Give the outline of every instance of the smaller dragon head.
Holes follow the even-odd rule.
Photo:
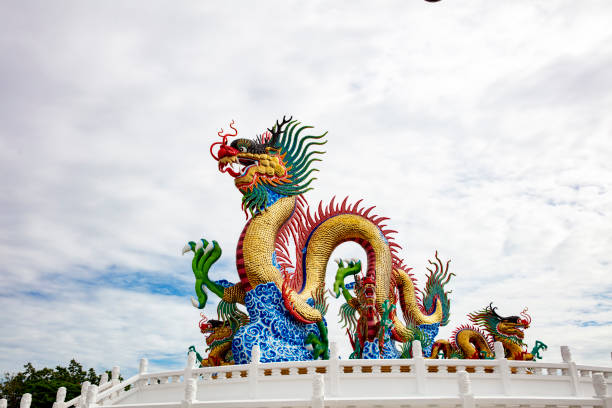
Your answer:
[[[495,340],[504,340],[509,341],[518,345],[523,345],[524,334],[524,330],[530,327],[531,318],[527,313],[527,307],[522,311],[520,316],[510,316],[504,317],[499,315],[496,311],[497,307],[493,307],[491,302],[491,304],[478,312],[474,313],[468,315],[472,322],[481,326],[491,334]]]
[[[209,320],[204,314],[200,314],[202,318],[199,323],[199,327],[201,332],[207,339],[207,343],[209,343],[209,337],[219,331],[226,331],[222,328],[229,328],[229,322],[224,322],[220,320],[213,319]]]
[[[371,275],[367,275],[363,278],[356,274],[355,279],[355,291],[358,299],[361,305],[366,308],[375,308],[376,302],[376,284],[375,279]]]
[[[228,138],[237,136],[238,132],[234,125],[234,120],[230,124],[233,133],[224,133],[223,129],[217,134],[222,140],[212,144],[210,148],[211,155],[218,163],[219,171],[230,174],[234,179],[234,184],[243,195],[242,202],[244,211],[249,210],[252,214],[264,210],[280,198],[304,193],[313,179],[309,175],[317,169],[310,169],[311,162],[320,160],[312,157],[313,154],[320,154],[324,152],[308,151],[312,145],[320,145],[326,143],[318,141],[326,134],[319,136],[300,136],[302,130],[312,128],[308,126],[297,127],[301,124],[295,120],[284,118],[281,122],[276,121],[274,126],[254,139],[238,138],[229,143]],[[316,139],[312,142],[304,144],[307,139]]]

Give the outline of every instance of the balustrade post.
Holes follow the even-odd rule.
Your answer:
[[[84,381],[86,382],[83,382],[81,388],[81,392],[78,403],[78,407],[79,407],[83,408],[87,406],[86,404],[87,400],[87,391],[89,387],[92,384],[88,381]]]
[[[188,357],[183,376],[183,380],[185,383],[185,387],[189,386],[188,385],[188,380],[192,378],[193,375],[192,372],[194,368],[196,359],[196,355],[195,352],[191,351],[188,353]]]
[[[65,405],[66,389],[65,387],[59,387],[56,396],[56,400],[53,404],[53,408],[64,408]]]
[[[563,362],[567,364],[567,371],[569,375],[570,379],[570,383],[572,392],[572,395],[577,396],[582,395],[579,382],[578,373],[575,362],[573,362],[570,350],[568,346],[561,346],[560,348]]]
[[[139,362],[139,374],[146,374],[148,371],[148,359],[146,358],[141,358]]]
[[[612,396],[607,396],[607,386],[605,378],[603,373],[594,373],[592,379],[595,392],[595,397],[602,399],[603,403],[603,408],[612,408]]]
[[[191,407],[196,400],[197,390],[197,380],[194,378],[189,378],[186,382],[184,398],[181,402],[181,408],[187,408]]]
[[[99,382],[99,390],[106,384],[108,383],[108,374],[105,372],[101,374]],[[103,405],[103,400],[101,400],[99,405]],[[57,408],[61,408],[63,407],[59,407]],[[55,407],[56,406],[52,407],[55,408]]]
[[[183,380],[185,385],[184,392],[184,400],[181,401],[181,407],[183,408],[190,407],[195,400],[195,396],[197,391],[197,382],[195,378],[193,378],[193,370],[195,365],[196,357],[195,352],[191,351],[188,354],[187,362],[184,371],[183,376]],[[141,361],[141,368],[143,367],[142,360]],[[146,371],[146,363],[144,368]]]
[[[313,378],[312,391],[311,408],[324,408],[325,404],[324,403],[325,396],[324,377],[322,374],[315,374]]]
[[[259,370],[260,360],[260,348],[257,344],[253,346],[251,353],[251,361],[249,365],[248,373],[249,393],[249,398],[253,399],[257,398],[257,387]]]
[[[497,341],[494,344],[494,350],[495,358],[499,372],[500,377],[502,384],[502,391],[504,395],[509,395],[511,391],[510,375],[511,375],[508,361],[505,357],[505,351],[501,342]]]
[[[96,406],[96,402],[98,391],[98,386],[96,385],[91,385],[88,387],[87,394],[86,402],[85,406],[88,407],[92,407]]]
[[[32,400],[32,396],[30,393],[26,393],[24,394],[23,394],[21,399],[20,402],[20,408],[30,408]]]
[[[147,373],[148,369],[148,359],[144,358],[141,358],[139,362],[139,379],[137,383],[137,387],[139,388],[143,388],[146,384],[147,380],[142,377]]]
[[[25,393],[22,397],[20,403],[20,408],[30,408],[30,407],[32,400],[32,395],[29,393]]]
[[[113,366],[111,372],[111,378],[112,386],[118,385],[117,384],[121,381],[119,380],[120,372],[120,367],[118,366]]]
[[[471,381],[469,375],[466,371],[459,371],[458,375],[458,379],[459,395],[462,401],[462,408],[475,408],[475,401],[474,396],[472,392],[471,385]]]
[[[425,367],[424,360],[422,352],[422,346],[420,340],[414,340],[412,344],[412,359],[413,359],[416,378],[416,386],[418,394],[423,394],[425,391]]]
[[[5,398],[1,399],[0,400],[0,408],[7,408],[7,399],[3,399]]]
[[[329,366],[329,371],[328,369],[330,384],[330,390],[331,396],[337,397],[339,392],[339,355],[338,346],[336,342],[331,342],[330,347],[330,359],[328,360]]]
[[[111,387],[113,387],[119,384],[120,382],[120,378],[119,380],[120,374],[120,367],[118,366],[113,366],[111,372],[111,383],[112,383]],[[111,400],[114,396],[118,396],[120,392],[116,392],[115,395],[109,395],[108,399]]]

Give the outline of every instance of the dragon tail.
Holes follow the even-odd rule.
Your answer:
[[[428,261],[435,269],[427,268],[429,272],[427,276],[427,281],[425,287],[425,295],[423,301],[424,310],[427,314],[431,314],[435,311],[437,300],[439,300],[442,308],[442,321],[440,322],[440,326],[444,326],[448,324],[450,317],[450,300],[448,296],[452,291],[445,291],[445,286],[455,274],[448,272],[450,260],[444,264],[439,258],[436,250],[435,256],[436,262]]]
[[[471,325],[461,325],[455,329],[451,335],[451,346],[456,350],[460,350],[464,357],[470,359],[476,359],[481,358],[481,352],[484,352],[488,355],[492,355],[494,347],[493,344],[493,338],[488,334],[479,328]]]

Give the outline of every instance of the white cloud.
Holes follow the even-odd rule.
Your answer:
[[[326,4],[291,2],[267,7],[238,2],[225,6],[197,3],[176,8],[153,2],[119,6],[103,3],[51,5],[32,1],[25,6],[3,5],[0,21],[7,34],[0,39],[0,172],[0,204],[2,292],[16,295],[3,298],[2,319],[12,331],[2,342],[4,368],[14,370],[29,359],[54,366],[76,356],[96,368],[117,364],[134,369],[139,355],[177,354],[197,338],[197,314],[184,299],[121,289],[69,286],[86,293],[72,293],[45,279],[60,275],[62,282],[103,280],[111,267],[151,274],[165,272],[183,283],[191,278],[188,260],[172,261],[186,241],[204,236],[217,239],[225,251],[220,276],[236,280],[231,253],[244,223],[239,195],[226,175],[219,174],[207,151],[219,128],[236,118],[240,135],[253,136],[285,113],[329,132],[326,156],[309,200],[313,205],[334,195],[362,198],[391,220],[407,261],[422,280],[425,262],[437,248],[442,257],[453,259],[453,326],[466,321],[464,315],[494,301],[502,314],[515,314],[528,305],[535,323],[526,336],[552,345],[571,344],[579,361],[606,362],[610,350],[605,337],[612,319],[610,265],[612,222],[609,93],[612,31],[606,19],[611,7],[607,2],[512,2],[491,6],[485,1],[425,3],[397,1],[383,5],[367,2]],[[608,325],[579,327],[577,323],[594,320]],[[50,297],[28,297],[23,291],[43,292]],[[549,350],[547,359],[558,360],[558,350]],[[353,250],[344,248],[339,252],[353,257]]]

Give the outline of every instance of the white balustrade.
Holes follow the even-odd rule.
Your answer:
[[[253,347],[250,364],[195,368],[195,354],[190,352],[184,370],[149,373],[146,360],[141,360],[138,375],[119,383],[119,369],[114,367],[111,381],[100,380],[100,386],[83,383],[80,396],[65,403],[65,389],[58,389],[54,408],[109,406],[120,408],[185,408],[269,406],[288,407],[361,406],[452,407],[473,408],[478,406],[497,407],[540,407],[564,406],[612,408],[612,367],[578,366],[573,362],[568,348],[562,348],[563,363],[507,360],[496,343],[495,360],[423,359],[420,342],[414,341],[413,347],[414,358],[382,360],[339,360],[336,344],[330,344],[330,360],[262,363],[259,347]],[[29,408],[28,397],[24,395],[20,408]],[[0,401],[0,408],[7,408],[5,402]]]

